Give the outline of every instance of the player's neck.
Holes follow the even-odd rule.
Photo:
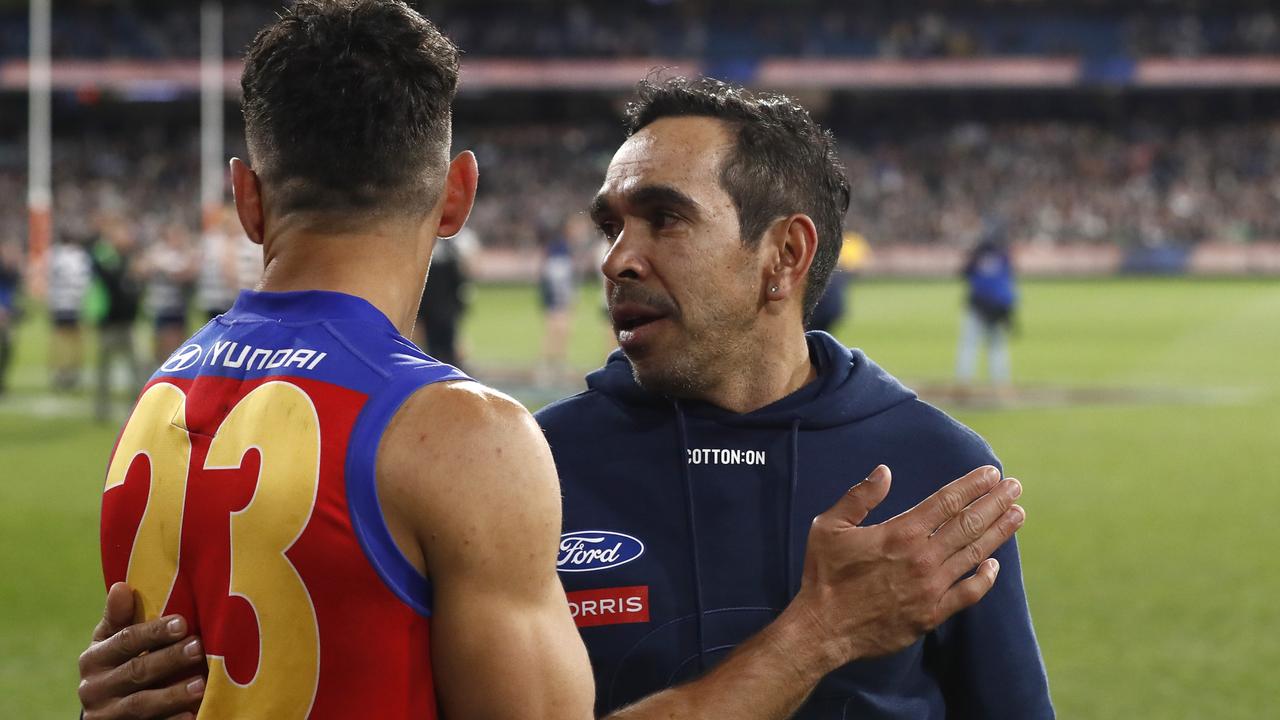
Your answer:
[[[748,413],[767,406],[792,394],[817,377],[817,371],[810,358],[807,340],[802,330],[793,329],[780,337],[754,346],[745,357],[726,358],[719,365],[726,372],[701,399],[720,408],[737,413]]]
[[[422,292],[426,270],[433,244],[415,242],[401,233],[375,230],[367,233],[330,235],[297,231],[269,237],[264,244],[265,269],[258,289],[267,292],[282,292],[306,290],[326,290],[361,297],[386,315],[401,333],[406,335],[411,331]]]

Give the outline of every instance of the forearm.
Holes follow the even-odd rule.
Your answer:
[[[650,720],[678,718],[682,720],[718,720],[724,718],[747,720],[783,720],[797,711],[819,681],[839,664],[833,651],[822,638],[814,621],[793,604],[775,621],[738,648],[718,666],[699,679],[655,694],[608,716],[605,720]]]

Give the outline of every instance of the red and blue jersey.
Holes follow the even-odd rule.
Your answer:
[[[386,316],[361,298],[332,292],[245,293],[228,313],[217,317],[172,355],[146,385],[113,451],[103,497],[101,547],[106,585],[126,579],[140,594],[140,620],[176,612],[186,616],[203,640],[210,667],[200,718],[435,718],[436,709],[429,650],[430,584],[398,550],[385,523],[375,487],[375,458],[384,429],[403,402],[419,388],[435,382],[468,379],[458,370],[427,357],[399,334]]]

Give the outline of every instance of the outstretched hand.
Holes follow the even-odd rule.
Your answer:
[[[892,472],[883,464],[816,519],[810,532],[801,589],[788,611],[801,613],[814,627],[814,637],[827,642],[832,669],[855,659],[890,654],[906,647],[956,613],[978,602],[993,587],[1000,566],[992,556],[1025,522],[1025,511],[1014,503],[1023,490],[1016,479],[1001,480],[998,469],[984,465],[949,484],[912,509],[882,524],[865,527],[858,526],[888,494]]]

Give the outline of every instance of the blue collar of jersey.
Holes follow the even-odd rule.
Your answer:
[[[378,323],[385,325],[393,332],[398,333],[390,319],[365,299],[345,293],[317,290],[282,292],[262,292],[243,289],[227,315],[233,317],[253,316],[287,322],[291,321],[350,320]]]

